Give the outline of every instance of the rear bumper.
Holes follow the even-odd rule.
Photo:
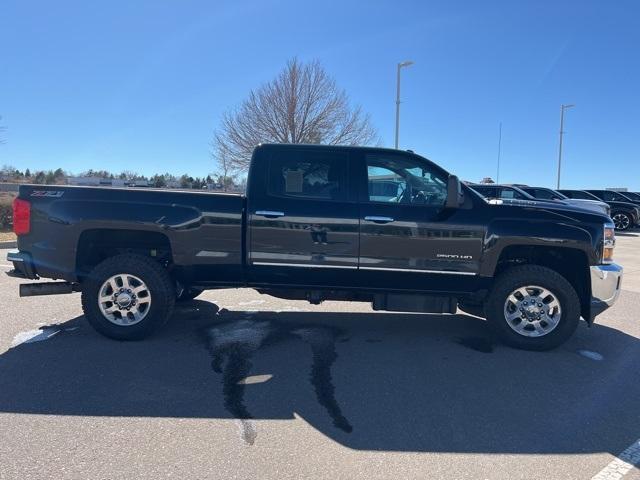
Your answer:
[[[608,265],[599,265],[590,267],[591,290],[591,322],[598,315],[613,305],[616,301],[620,293],[623,274],[623,268],[619,265],[613,263]]]
[[[38,279],[33,263],[32,259],[30,254],[16,250],[13,250],[7,253],[7,261],[12,262],[14,269],[13,271],[9,272],[9,275],[28,279]]]

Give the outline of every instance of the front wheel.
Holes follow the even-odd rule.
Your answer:
[[[578,296],[574,288],[565,278],[555,271],[545,267],[533,265],[525,265],[509,269],[498,277],[485,304],[487,319],[502,341],[506,344],[519,349],[544,351],[555,348],[567,341],[577,328],[580,316],[580,304]]]
[[[615,230],[624,231],[628,229],[632,226],[632,220],[630,215],[624,212],[616,212],[611,216],[615,226]]]
[[[141,255],[131,254],[123,254],[108,258],[96,266],[89,274],[82,285],[82,305],[85,316],[91,325],[100,333],[110,338],[120,340],[137,340],[147,337],[167,320],[173,309],[175,298],[173,283],[167,271],[155,260]]]

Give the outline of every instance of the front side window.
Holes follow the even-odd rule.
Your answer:
[[[346,185],[347,155],[329,152],[310,152],[302,150],[279,153],[271,159],[269,169],[269,188],[271,194],[279,196],[325,200],[344,200],[346,196]]]
[[[500,198],[505,199],[517,199],[524,200],[528,198],[526,197],[519,192],[513,189],[509,188],[502,188],[500,194]]]
[[[444,206],[447,196],[447,180],[445,176],[427,164],[413,158],[398,155],[372,154],[366,156],[366,161],[368,180],[368,199],[372,202],[419,205]]]
[[[533,196],[538,199],[551,200],[558,199],[557,196],[552,191],[544,189],[532,189],[528,190],[524,190]]]
[[[604,191],[602,192],[595,192],[596,195],[600,197],[605,201],[616,201],[616,196],[614,192],[608,191]]]

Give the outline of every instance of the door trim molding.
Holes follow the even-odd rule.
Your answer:
[[[289,263],[253,261],[251,265],[268,266],[299,267],[306,268],[330,268],[341,269],[379,271],[407,272],[412,273],[442,274],[459,275],[474,276],[478,273],[472,272],[446,271],[442,270],[413,269],[397,268],[373,267],[334,265],[310,264],[301,264]]]
[[[327,268],[346,269],[350,269],[354,270],[359,268],[356,266],[332,265],[312,264],[300,264],[290,263],[270,262],[254,261],[251,265],[270,266],[276,266],[295,267],[318,268]]]
[[[477,275],[477,273],[473,272],[448,271],[442,270],[415,269],[399,268],[373,267],[360,266],[359,269],[362,270],[370,270],[385,271],[402,272],[421,273],[436,274],[440,274],[463,275]]]

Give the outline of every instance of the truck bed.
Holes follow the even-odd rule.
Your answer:
[[[245,199],[242,195],[204,192],[171,191],[158,189],[146,189],[41,185],[21,185],[18,198],[31,202],[31,226],[29,234],[18,237],[18,248],[35,258],[35,273],[44,277],[61,278],[68,281],[77,281],[82,272],[82,263],[85,258],[98,254],[108,236],[109,245],[120,241],[126,250],[139,248],[153,251],[154,255],[166,254],[167,247],[177,275],[196,282],[204,278],[215,283],[215,272],[224,271],[226,283],[241,279],[243,256],[243,243],[242,230]]]

